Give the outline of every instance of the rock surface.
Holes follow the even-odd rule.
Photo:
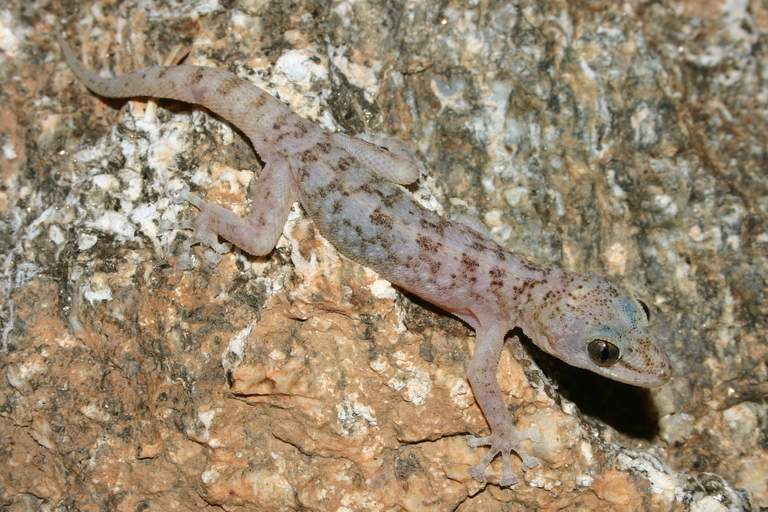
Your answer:
[[[196,510],[216,505],[226,510],[622,510],[754,511],[768,506],[768,222],[768,55],[768,10],[764,3],[739,0],[696,2],[393,2],[377,1],[67,2],[67,10],[46,2],[12,0],[0,10],[0,262],[0,365],[4,398],[0,411],[0,506],[5,510]],[[649,304],[654,328],[677,368],[673,382],[655,391],[639,390],[563,366],[512,334],[498,371],[511,410],[523,428],[538,424],[543,440],[531,450],[543,463],[525,474],[511,490],[474,482],[466,472],[485,452],[469,453],[463,435],[488,431],[465,377],[475,334],[462,323],[379,279],[375,273],[337,254],[297,206],[276,251],[261,259],[230,252],[212,269],[199,249],[192,269],[179,270],[193,208],[172,198],[184,186],[243,213],[249,184],[260,163],[240,134],[199,108],[171,102],[103,101],[87,92],[67,69],[52,35],[59,19],[77,54],[94,69],[113,74],[164,61],[177,43],[192,47],[186,62],[227,68],[277,95],[302,115],[347,133],[387,133],[406,139],[428,171],[413,192],[422,202],[448,216],[480,218],[496,241],[543,264],[605,273]],[[488,480],[497,482],[501,465],[496,461]]]

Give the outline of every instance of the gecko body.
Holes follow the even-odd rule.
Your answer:
[[[265,255],[275,247],[293,201],[297,200],[322,233],[342,254],[378,272],[382,277],[462,319],[477,332],[475,352],[467,374],[477,401],[491,428],[491,435],[483,438],[467,437],[471,448],[488,445],[491,449],[480,464],[469,469],[472,476],[482,483],[487,466],[500,453],[505,470],[499,484],[506,487],[518,481],[511,468],[510,453],[521,456],[524,471],[540,463],[519,445],[523,439],[539,440],[536,428],[522,432],[515,430],[496,378],[496,368],[506,333],[517,326],[541,349],[571,364],[626,383],[648,387],[660,386],[671,378],[672,369],[664,349],[647,333],[648,315],[644,305],[598,274],[573,272],[537,265],[462,224],[451,222],[420,206],[401,186],[419,178],[418,166],[400,141],[390,138],[385,149],[353,137],[330,132],[298,116],[284,104],[246,80],[219,69],[194,66],[153,66],[106,79],[81,66],[59,34],[58,38],[67,62],[77,77],[93,92],[104,97],[152,97],[173,99],[204,106],[239,128],[249,139],[265,163],[253,192],[250,215],[244,219],[228,210],[192,196],[188,199],[201,211],[193,224],[199,242],[224,252],[219,235],[252,255]]]

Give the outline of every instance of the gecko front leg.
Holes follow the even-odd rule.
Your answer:
[[[497,367],[506,332],[501,329],[484,330],[478,328],[475,352],[467,375],[476,399],[491,428],[492,434],[486,437],[465,436],[472,452],[479,446],[490,446],[489,452],[478,465],[469,468],[470,475],[480,482],[485,482],[485,470],[497,455],[501,453],[503,466],[503,475],[499,483],[502,487],[514,485],[519,480],[512,472],[510,455],[514,452],[522,459],[524,471],[539,465],[539,460],[529,455],[519,443],[527,439],[538,443],[540,437],[538,428],[533,427],[525,431],[515,430],[503,399],[496,375]]]

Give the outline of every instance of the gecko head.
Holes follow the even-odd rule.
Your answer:
[[[532,339],[540,348],[574,366],[589,370],[617,381],[643,387],[661,386],[670,380],[673,371],[666,352],[648,332],[649,311],[645,304],[625,293],[600,275],[564,273],[544,296],[544,304],[536,319]]]

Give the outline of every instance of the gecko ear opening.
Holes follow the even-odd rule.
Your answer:
[[[645,314],[647,320],[650,321],[651,315],[651,313],[649,308],[646,304],[646,303],[639,299],[636,299],[642,308]]]
[[[587,351],[590,358],[596,365],[603,367],[608,367],[614,365],[621,358],[621,350],[614,344],[602,339],[592,339],[587,345]]]

